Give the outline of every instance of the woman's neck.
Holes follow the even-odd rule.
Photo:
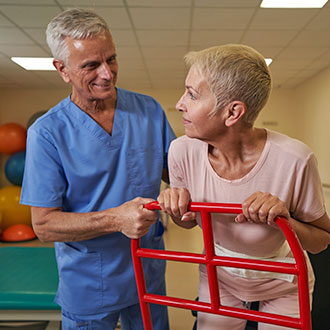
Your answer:
[[[219,141],[209,142],[209,151],[208,155],[210,163],[219,176],[229,180],[238,179],[245,176],[255,165],[259,159],[265,145],[267,137],[267,133],[264,129],[254,128],[247,129],[244,129],[239,132],[233,132],[235,131],[228,132],[228,136],[223,136]]]

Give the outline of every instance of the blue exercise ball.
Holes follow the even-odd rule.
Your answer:
[[[5,174],[8,181],[14,185],[16,185],[21,186],[22,184],[24,171],[25,161],[25,155],[26,155],[25,151],[21,151],[23,152],[18,152],[10,156],[7,161],[5,165]]]

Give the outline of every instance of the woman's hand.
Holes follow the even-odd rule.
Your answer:
[[[255,192],[242,203],[243,214],[239,214],[234,221],[241,223],[246,221],[254,223],[262,223],[275,226],[274,220],[279,216],[285,217],[297,235],[300,242],[303,248],[304,249],[312,253],[318,253],[327,248],[330,242],[330,223],[329,218],[326,213],[320,218],[314,221],[308,222],[302,222],[291,217],[285,203],[280,200],[279,198],[268,193],[260,192]]]
[[[258,191],[253,194],[244,201],[242,205],[243,213],[238,215],[235,220],[235,221],[239,223],[248,221],[254,223],[261,223],[270,225],[274,225],[274,221],[276,217],[281,216],[290,219],[290,215],[288,210],[284,202],[280,200],[277,196],[271,195],[270,193],[260,192]]]
[[[196,220],[195,222],[196,214],[193,212],[188,211],[189,204],[191,200],[190,194],[188,190],[184,188],[169,188],[161,192],[157,199],[162,211],[171,216],[174,221],[179,225],[186,228],[191,228],[196,225]]]

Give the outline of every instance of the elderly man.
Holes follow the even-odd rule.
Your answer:
[[[163,250],[163,228],[155,212],[144,209],[142,205],[156,198],[159,192],[161,179],[167,180],[167,153],[170,143],[175,137],[173,132],[160,105],[151,97],[124,90],[116,87],[118,67],[115,45],[106,22],[91,10],[71,9],[63,12],[51,20],[47,28],[47,41],[54,57],[54,65],[64,81],[72,86],[72,93],[35,122],[28,130],[27,153],[21,202],[31,206],[33,228],[40,240],[55,243],[59,276],[59,285],[56,301],[61,307],[63,329],[114,329],[120,317],[122,329],[143,329],[130,251],[130,238],[141,238],[141,246]],[[165,266],[164,261],[148,259],[144,263],[147,285],[150,292],[165,294],[164,278]],[[154,329],[168,329],[167,307],[157,305],[152,307]]]

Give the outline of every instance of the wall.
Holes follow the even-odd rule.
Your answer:
[[[13,122],[19,123],[25,126],[31,115],[39,111],[46,110],[53,106],[70,93],[70,89],[54,89],[50,90],[46,89],[25,89],[21,90],[17,89],[9,89],[7,90],[1,90],[0,95],[0,123]]]
[[[265,127],[269,129],[274,130],[293,137],[297,138],[300,125],[299,120],[296,115],[296,109],[292,95],[292,90],[280,89],[274,89],[267,104],[260,114],[256,121],[256,127]]]
[[[330,184],[330,154],[329,150],[330,136],[330,72],[330,67],[300,86],[293,92],[293,96],[297,105],[297,108],[303,124],[299,133],[299,137],[313,149],[318,159],[320,172],[323,182]]]

